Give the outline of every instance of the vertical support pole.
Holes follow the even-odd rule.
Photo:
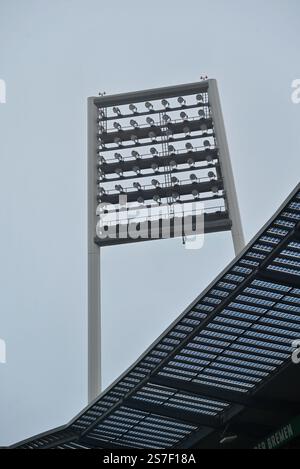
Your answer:
[[[88,199],[88,400],[90,404],[99,394],[101,389],[101,301],[100,256],[100,248],[95,244],[94,239],[96,235],[97,215],[96,217],[97,201],[97,108],[94,102],[94,98],[88,98],[88,179],[87,183]]]
[[[216,79],[210,79],[209,81],[208,95],[209,103],[211,107],[212,118],[214,123],[215,133],[220,156],[220,164],[224,182],[224,187],[226,194],[229,212],[229,215],[232,221],[232,235],[235,252],[237,256],[245,247],[245,242],[236,189],[233,172],[225,128],[221,106],[217,83]]]

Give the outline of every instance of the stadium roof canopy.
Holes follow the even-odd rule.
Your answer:
[[[275,215],[247,247],[159,338],[134,365],[68,425],[20,443],[12,448],[36,449],[51,448],[187,448],[220,447],[220,439],[229,432],[235,435],[235,446],[249,447],[300,412],[298,385],[300,381],[300,371],[291,361],[292,342],[300,337],[300,184]]]

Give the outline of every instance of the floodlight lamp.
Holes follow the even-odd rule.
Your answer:
[[[195,161],[191,158],[190,157],[187,161],[187,162],[190,167],[191,168],[195,167]]]
[[[153,163],[151,166],[152,170],[156,173],[160,172],[159,171],[159,165],[157,163]]]
[[[150,153],[153,155],[158,155],[158,152],[156,148],[155,147],[151,147],[150,149]]]
[[[129,110],[133,113],[136,114],[137,112],[137,108],[134,104],[130,104],[129,106]]]
[[[212,186],[211,190],[213,194],[218,194],[219,190],[218,186],[214,185],[215,186]]]
[[[161,102],[161,104],[162,104],[165,109],[166,107],[166,109],[170,107],[170,103],[165,99],[164,98]]]
[[[147,117],[146,121],[148,125],[153,126],[155,126],[155,122],[151,117]]]
[[[106,164],[106,161],[103,155],[99,155],[98,158],[99,162],[101,165]]]
[[[175,160],[171,160],[169,164],[170,167],[172,171],[176,170],[177,166],[177,162]]]
[[[168,139],[168,140],[172,140],[173,138],[173,131],[171,129],[167,129],[165,133]]]
[[[161,204],[161,199],[159,195],[154,195],[153,199],[156,203]]]
[[[192,152],[194,149],[193,145],[191,144],[193,143],[187,142],[185,146],[187,151]]]
[[[117,131],[121,131],[122,129],[122,127],[120,123],[118,122],[114,122],[113,127],[114,125],[114,127]]]
[[[204,132],[205,132],[209,129],[208,128],[206,124],[202,124],[200,127],[200,130]]]
[[[163,116],[163,121],[167,123],[171,122],[171,117],[169,115],[165,114]]]
[[[119,162],[123,161],[123,158],[121,154],[120,153],[116,153],[114,154],[115,160],[116,158]]]
[[[211,171],[209,172],[208,173],[208,177],[212,180],[214,180],[216,177],[215,173]]]
[[[196,189],[195,188],[192,192],[192,194],[195,199],[199,198],[199,191]]]
[[[145,106],[149,111],[152,111],[153,109],[153,104],[149,102],[147,102],[146,101]]]
[[[196,175],[195,174],[191,174],[190,176],[190,180],[193,182],[196,182],[198,179]]]
[[[186,105],[186,101],[183,97],[179,97],[177,101],[178,101],[178,102],[181,106],[185,106]]]
[[[154,179],[151,181],[151,184],[155,187],[160,187],[160,182],[158,180]]]
[[[124,191],[123,187],[120,185],[115,185],[115,190],[119,192],[119,193],[123,193]]]
[[[208,154],[206,157],[206,159],[207,163],[212,164],[213,163],[213,159],[212,155]]]
[[[175,154],[176,152],[176,150],[174,146],[173,145],[169,145],[168,148],[168,152],[171,154]]]
[[[133,186],[135,189],[140,191],[142,188],[141,184],[139,182],[135,182],[134,181]]]
[[[116,167],[115,172],[119,177],[123,177],[123,170],[121,168],[117,168]]]
[[[130,120],[130,125],[134,128],[138,128],[139,126],[139,124],[133,119]]]
[[[132,157],[136,159],[140,159],[140,155],[137,151],[133,150],[131,153]]]
[[[183,131],[186,137],[190,136],[191,132],[190,128],[187,126],[186,125],[183,129]]]
[[[178,184],[179,184],[179,181],[177,177],[172,177],[171,180],[172,184],[175,184],[173,185]]]
[[[99,128],[99,134],[101,134],[105,132],[106,132],[106,130],[104,126],[102,125],[100,125]]]
[[[196,99],[199,103],[203,102],[203,98],[202,94],[198,94],[196,95]]]
[[[180,195],[176,192],[173,192],[172,195],[173,200],[176,201],[180,199]]]
[[[133,134],[131,136],[131,140],[136,144],[140,143],[139,142],[139,140],[137,136],[138,135]]]
[[[102,187],[100,187],[99,190],[99,195],[102,196],[106,194],[106,192],[104,188]]]
[[[188,120],[188,116],[185,112],[181,112],[180,115],[181,119],[184,121]]]
[[[157,140],[157,134],[156,136],[155,132],[151,131],[148,135],[149,137],[153,142]]]
[[[114,139],[114,143],[117,144],[120,148],[122,146],[122,142],[121,138],[117,137]]]
[[[205,118],[205,113],[203,109],[200,109],[198,112],[198,114],[201,119],[204,118]]]
[[[209,140],[204,140],[203,145],[203,146],[207,148],[211,146],[211,144]]]
[[[133,173],[134,171],[137,175],[141,174],[141,169],[137,166],[133,166],[132,171],[133,169]]]
[[[101,109],[99,109],[99,116],[102,120],[103,119],[106,117],[105,111]]]
[[[139,196],[137,199],[137,202],[140,204],[144,204],[145,202],[143,197]]]
[[[113,109],[112,109],[114,113],[118,115],[119,116],[121,116],[121,112],[119,108],[117,107],[113,107]]]

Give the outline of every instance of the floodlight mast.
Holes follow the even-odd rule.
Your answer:
[[[236,256],[245,248],[245,241],[241,218],[237,194],[231,160],[222,111],[217,82],[215,79],[210,79],[209,81],[208,93],[208,97],[211,108],[211,112],[214,123],[216,139],[219,152],[221,171],[223,175],[224,187],[226,194],[227,202],[230,215],[232,222],[232,226],[231,230],[235,252]]]
[[[94,98],[88,98],[88,177],[87,185],[88,195],[88,293],[88,325],[88,401],[91,402],[98,396],[101,390],[101,289],[100,266],[100,259],[101,249],[94,241],[96,235],[97,219],[97,121],[97,108],[94,103]]]
[[[88,98],[88,398],[91,403],[101,392],[101,283],[100,259],[102,246],[138,241],[120,238],[104,240],[96,236],[98,219],[97,206],[103,200],[117,207],[116,199],[129,181],[135,190],[127,192],[129,203],[134,202],[149,204],[153,202],[160,204],[167,199],[168,204],[180,202],[183,207],[189,195],[197,202],[224,199],[224,205],[215,212],[205,212],[204,232],[208,233],[231,230],[235,252],[239,254],[245,246],[244,236],[220,101],[216,79],[201,82],[109,96],[94,97]],[[205,161],[216,171],[216,180],[213,171],[206,182],[200,182],[199,173],[203,168],[198,164]],[[157,179],[153,179],[151,189],[143,187],[143,177],[149,177],[149,167]],[[179,179],[180,171],[187,171],[189,167],[192,172],[183,185]],[[167,174],[164,183],[160,177],[158,158],[162,159],[163,174]],[[113,189],[102,188],[102,184],[113,184],[121,180],[123,185],[115,184]],[[173,147],[168,142],[175,142],[174,154],[165,151],[165,146]],[[177,153],[175,148],[179,141],[185,149]],[[130,128],[124,128],[123,120],[130,118]],[[136,105],[143,103],[148,111],[138,109]],[[180,112],[180,120],[174,120],[174,112]],[[156,128],[154,144],[152,136],[153,126]],[[189,116],[193,110],[197,112],[198,117]],[[115,152],[112,159],[107,158],[110,152]],[[150,128],[146,128],[141,118],[145,120]],[[125,153],[132,149],[131,158]],[[112,132],[108,125],[114,121]],[[148,155],[142,158],[143,150]],[[163,149],[159,153],[156,145]],[[201,139],[200,145],[195,139]],[[172,174],[176,168],[176,177]],[[102,182],[99,188],[99,177]],[[138,176],[139,182],[134,181]],[[170,222],[172,217],[170,210]]]

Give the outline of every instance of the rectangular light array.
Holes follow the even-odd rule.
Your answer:
[[[116,213],[118,213],[118,223],[128,224],[137,209],[142,221],[149,220],[149,207],[153,218],[169,218],[190,216],[205,208],[205,220],[220,223],[219,229],[209,231],[230,230],[230,226],[220,165],[219,156],[210,105],[208,98],[208,84],[199,92],[181,89],[181,95],[166,92],[167,97],[161,100],[161,92],[158,99],[153,92],[151,101],[137,99],[127,100],[125,105],[120,98],[120,104],[108,105],[109,96],[104,99],[105,105],[101,104],[101,97],[97,102],[97,154],[98,186],[97,199],[98,203],[107,204],[106,224],[111,213],[111,224],[116,223]],[[126,196],[127,203],[125,209],[120,202],[120,196]]]

